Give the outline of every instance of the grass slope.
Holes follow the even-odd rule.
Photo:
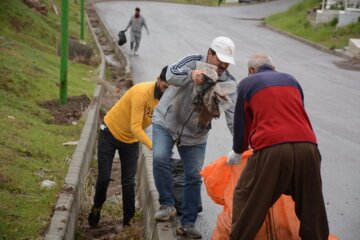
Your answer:
[[[47,100],[59,98],[59,73],[60,59],[56,54],[56,44],[60,38],[60,16],[56,16],[51,10],[48,0],[40,1],[48,7],[48,16],[44,16],[28,7],[21,0],[0,0],[0,7],[0,220],[0,239],[36,239],[46,228],[68,167],[68,161],[75,148],[62,146],[63,142],[79,140],[82,124],[74,125],[52,125],[46,123],[52,118],[46,109],[39,107],[38,103]],[[96,85],[93,75],[94,67],[75,63],[69,62],[68,77],[68,96],[75,96],[83,94],[91,97]],[[69,36],[78,38],[80,30],[80,6],[69,0]],[[46,179],[54,180],[57,184],[55,188],[49,190],[40,188],[41,182]],[[55,1],[60,10],[60,0]],[[85,37],[90,38],[87,31]]]
[[[348,45],[349,38],[360,38],[360,22],[349,25],[344,27],[336,28],[336,20],[329,23],[316,26],[312,26],[307,17],[307,11],[310,11],[314,8],[319,7],[322,1],[320,0],[304,0],[291,7],[288,11],[270,16],[270,17],[265,20],[266,24],[301,37],[318,43],[330,49],[342,48]]]

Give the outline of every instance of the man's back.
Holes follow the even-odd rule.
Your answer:
[[[308,142],[316,144],[316,139],[310,122],[303,106],[303,97],[302,90],[298,82],[290,75],[284,73],[276,72],[270,69],[261,69],[259,72],[243,80],[239,85],[238,94],[243,96],[243,100],[237,104],[236,110],[239,114],[242,112],[245,121],[235,122],[235,127],[240,126],[244,126],[246,130],[242,134],[242,136],[236,135],[239,140],[239,145],[241,141],[248,141],[253,149],[258,150],[270,146],[286,142]]]

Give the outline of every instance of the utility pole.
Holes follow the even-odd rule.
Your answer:
[[[60,104],[63,105],[67,103],[67,91],[68,59],[68,0],[62,0],[61,11],[61,48],[60,46],[61,52],[60,73]]]

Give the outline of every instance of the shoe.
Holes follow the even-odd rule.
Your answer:
[[[131,218],[128,222],[124,222],[123,225],[124,229],[126,227],[130,227],[135,223],[135,219],[133,218]]]
[[[176,230],[176,233],[179,235],[185,236],[185,237],[193,239],[200,239],[202,238],[202,234],[200,232],[195,226],[195,225],[190,223],[182,226],[178,226]]]
[[[131,49],[131,55],[134,55],[135,52],[134,49]]]
[[[93,206],[90,213],[88,217],[88,222],[91,228],[95,228],[98,224],[100,219],[100,216],[101,208],[97,208],[94,206]]]
[[[138,56],[139,55],[137,51],[135,51],[134,54],[136,56]]]
[[[176,215],[176,210],[174,206],[162,205],[161,205],[159,209],[155,214],[154,218],[158,221],[165,222],[170,220],[170,217],[175,217]]]

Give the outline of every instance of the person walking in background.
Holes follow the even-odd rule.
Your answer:
[[[205,62],[215,66],[216,74],[218,78],[217,82],[228,82],[233,83],[232,89],[234,90],[232,95],[233,103],[225,112],[229,128],[232,133],[233,125],[233,118],[236,96],[236,80],[227,70],[229,64],[235,64],[235,46],[232,40],[226,37],[217,37],[213,41],[206,55],[193,55],[187,56],[176,63],[169,66],[167,71],[166,78],[170,86],[159,103],[154,112],[153,123],[153,173],[156,187],[159,193],[160,208],[155,214],[154,218],[158,221],[168,221],[170,217],[176,215],[172,187],[172,162],[171,158],[173,146],[176,144],[182,161],[185,175],[182,208],[181,225],[177,229],[177,233],[188,237],[197,239],[203,237],[194,224],[196,222],[200,198],[201,180],[200,171],[203,165],[208,132],[211,126],[202,126],[199,122],[199,113],[194,111],[194,88],[205,85],[205,72],[196,68],[198,62]]]
[[[138,8],[135,8],[135,14],[131,17],[127,26],[124,31],[127,31],[128,28],[131,27],[130,40],[131,55],[138,55],[138,51],[140,44],[142,32],[142,27],[145,27],[146,30],[148,35],[150,34],[144,17],[140,15],[140,8],[136,7]]]
[[[94,204],[88,217],[88,223],[93,228],[98,225],[102,206],[106,199],[107,189],[110,181],[112,165],[113,160],[116,150],[118,150],[121,164],[121,179],[123,207],[123,226],[127,226],[131,224],[135,211],[135,178],[137,167],[137,163],[139,152],[139,141],[151,150],[153,146],[151,139],[146,134],[144,130],[151,124],[153,111],[168,86],[165,77],[167,66],[162,69],[160,76],[157,79],[157,81],[140,83],[135,85],[129,89],[104,117],[104,123],[101,124],[98,143],[98,175],[96,185],[94,200]]]
[[[329,231],[327,216],[323,198],[321,174],[320,175],[321,156],[317,146],[317,140],[304,107],[304,97],[302,89],[297,80],[291,75],[275,71],[270,57],[264,54],[256,54],[250,57],[248,64],[249,75],[238,84],[238,98],[236,104],[234,120],[233,151],[229,152],[228,164],[239,164],[243,152],[248,150],[249,145],[254,151],[246,165],[234,191],[232,224],[230,239],[235,240],[244,240],[253,239],[261,226],[269,209],[277,200],[281,194],[291,195],[295,203],[295,212],[300,222],[299,236],[303,239],[328,239]]]

